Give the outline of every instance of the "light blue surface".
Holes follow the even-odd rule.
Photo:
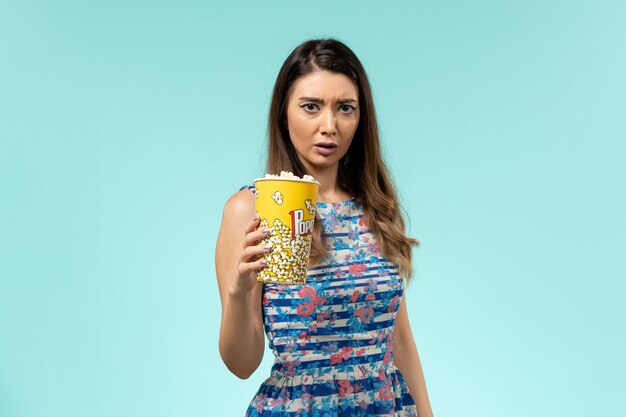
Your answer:
[[[535,1],[448,1],[386,2],[384,6],[354,1],[305,3],[289,2],[146,2],[13,1],[0,3],[0,417],[240,416],[270,368],[271,352],[251,379],[242,382],[225,370],[217,351],[220,305],[214,271],[214,247],[224,201],[241,186],[263,172],[266,121],[271,91],[279,67],[292,49],[308,37],[334,36],[346,42],[363,61],[373,87],[387,157],[420,248],[415,250],[415,279],[406,298],[435,416],[624,416],[624,336],[626,106],[625,3],[620,1]]]

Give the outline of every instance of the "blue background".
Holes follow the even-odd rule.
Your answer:
[[[623,416],[626,339],[624,329],[626,107],[625,3],[621,1],[497,1],[341,2],[61,1],[25,0],[0,2],[0,417],[240,416],[270,370],[271,351],[251,378],[242,382],[228,372],[217,353],[220,307],[214,268],[214,248],[224,201],[242,185],[263,173],[267,114],[272,87],[280,65],[293,48],[309,37],[334,36],[348,44],[361,58],[372,83],[386,156],[410,220],[410,234],[422,241],[415,253],[415,277],[406,298],[435,416]]]

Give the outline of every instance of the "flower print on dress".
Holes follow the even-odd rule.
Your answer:
[[[298,315],[306,317],[310,316],[314,313],[315,309],[315,304],[312,302],[304,302],[302,303],[297,305],[297,310],[296,310]]]
[[[356,275],[357,276],[361,276],[366,269],[367,269],[367,265],[365,264],[361,264],[357,263],[349,266],[348,271],[349,269],[350,274]]]
[[[373,317],[374,316],[374,312],[372,308],[367,308],[360,306],[362,307],[359,307],[355,310],[354,315],[360,319],[363,323],[369,323]]]

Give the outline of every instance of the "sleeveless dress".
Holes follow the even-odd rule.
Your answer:
[[[270,374],[261,386],[248,407],[245,417],[335,417],[380,416],[417,417],[414,400],[401,373],[393,364],[393,344],[392,335],[395,318],[403,293],[403,283],[396,266],[383,256],[373,236],[364,223],[362,206],[354,199],[335,203],[318,203],[316,208],[323,225],[323,234],[329,255],[325,260],[308,270],[306,285],[264,284],[262,302],[265,334],[276,358]],[[255,192],[254,185],[242,186]]]

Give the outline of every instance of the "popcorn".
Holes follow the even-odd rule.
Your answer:
[[[269,225],[268,221],[264,219],[260,223],[260,228],[266,228],[270,230],[270,235],[261,241],[261,244],[271,246],[273,250],[262,256],[268,265],[258,272],[259,279],[265,282],[276,282],[276,283],[297,281],[296,277],[306,276],[306,272],[308,267],[308,254],[310,253],[311,241],[310,236],[302,235],[297,234],[294,240],[292,237],[292,230],[277,219],[274,220],[273,225]]]
[[[315,213],[315,204],[312,203],[311,199],[306,199],[305,201],[305,205],[310,215],[314,215]]]
[[[281,171],[280,175],[271,174],[267,174],[266,173],[265,178],[270,179],[279,179],[281,178],[286,179],[299,180],[317,183],[319,184],[315,179],[315,178],[309,175],[305,175],[301,178],[288,171]]]
[[[272,198],[277,204],[281,205],[283,202],[283,196],[280,191],[276,191],[272,196]]]

